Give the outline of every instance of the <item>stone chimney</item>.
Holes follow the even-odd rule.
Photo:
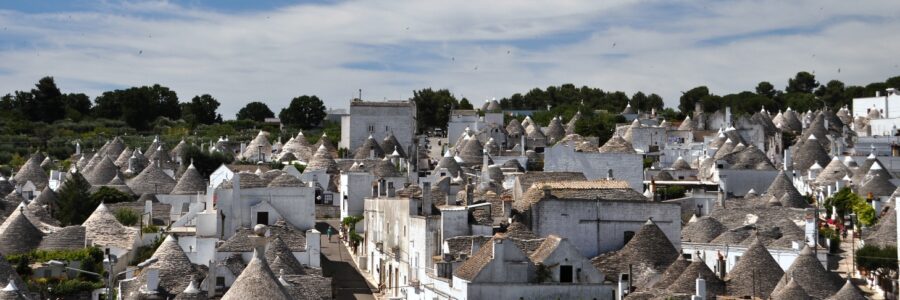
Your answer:
[[[706,283],[704,279],[702,277],[698,276],[696,280],[696,290],[695,294],[692,298],[692,300],[701,300],[706,299],[707,294],[706,289]]]

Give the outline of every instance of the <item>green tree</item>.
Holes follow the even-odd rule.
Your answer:
[[[468,99],[464,98],[463,98],[459,103],[458,109],[466,109],[470,110],[474,108],[472,104],[470,103]]]
[[[59,120],[65,117],[65,104],[62,94],[56,85],[54,79],[48,76],[39,80],[35,88],[31,92],[34,96],[33,100],[38,111],[33,112],[32,120],[37,120],[49,123]]]
[[[766,81],[761,81],[757,86],[755,90],[758,95],[766,97],[772,99],[774,99],[778,92],[771,83],[770,83]]]
[[[682,95],[679,99],[679,104],[678,108],[684,113],[687,114],[694,111],[695,107],[695,104],[702,101],[704,97],[710,96],[709,89],[705,86],[699,86],[685,92],[684,91]]]
[[[57,211],[56,215],[60,222],[64,226],[82,224],[87,218],[96,208],[99,203],[92,202],[89,191],[90,185],[80,173],[70,173],[63,186],[58,191],[59,210]]]
[[[811,93],[819,86],[819,82],[817,82],[814,75],[805,71],[801,71],[796,74],[794,78],[789,78],[787,87],[785,88],[785,92],[790,93]]]
[[[116,189],[110,187],[102,186],[96,191],[90,195],[90,203],[104,203],[108,204],[124,202],[129,202],[135,200],[131,195],[127,194]]]
[[[138,130],[147,130],[151,128],[151,123],[159,117],[164,117],[174,120],[181,119],[181,107],[176,93],[168,88],[157,84],[152,86],[133,87],[128,89],[105,92],[95,99],[95,105],[92,111],[96,117],[123,120],[130,126]]]
[[[258,122],[263,122],[267,118],[272,118],[275,116],[274,114],[265,103],[255,101],[249,103],[240,109],[236,116],[237,120],[252,120]]]
[[[458,101],[448,90],[444,89],[435,91],[429,88],[417,91],[414,91],[414,95],[411,100],[415,102],[417,111],[417,127],[420,132],[425,132],[431,129],[438,128],[446,128],[449,118],[450,112],[454,107],[458,106]]]
[[[644,112],[646,112],[650,110],[648,98],[644,93],[639,91],[632,96],[630,100],[630,105],[635,109]]]
[[[850,213],[856,213],[860,225],[870,226],[874,223],[876,218],[874,209],[864,199],[852,192],[851,188],[845,187],[840,190],[825,201],[824,205],[826,209],[826,214],[830,216],[833,209],[837,214],[838,219],[844,219],[849,216]]]
[[[849,103],[849,101],[844,94],[845,90],[845,86],[844,83],[838,80],[832,80],[824,85],[819,86],[814,93],[819,99],[824,101],[829,107],[833,108],[837,108]]]
[[[187,162],[191,162],[202,176],[207,177],[223,164],[229,164],[233,162],[233,157],[225,153],[217,151],[215,152],[209,152],[201,150],[199,147],[192,145],[183,153],[182,161]]]
[[[658,112],[664,109],[665,104],[663,98],[655,93],[651,93],[647,98],[647,109],[653,109],[655,108]]]
[[[202,95],[193,97],[191,102],[182,104],[182,118],[189,123],[193,125],[202,124],[208,124],[206,125],[223,122],[221,116],[216,113],[216,111],[221,104],[209,94],[204,94]]]
[[[318,127],[326,116],[326,109],[323,102],[315,95],[311,96],[303,95],[292,100],[289,106],[280,112],[279,117],[282,123],[299,127],[303,129],[309,129]]]

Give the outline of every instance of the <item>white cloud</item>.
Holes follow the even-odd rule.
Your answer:
[[[788,77],[800,70],[815,71],[821,80],[838,79],[850,84],[863,84],[900,74],[896,57],[900,44],[890,41],[900,19],[891,17],[900,11],[900,3],[886,1],[855,3],[839,1],[740,1],[675,4],[665,1],[558,1],[541,3],[526,1],[455,2],[449,1],[351,1],[328,4],[306,4],[266,11],[224,13],[160,2],[105,3],[101,9],[79,12],[28,14],[11,11],[0,12],[0,40],[8,45],[0,47],[0,93],[29,88],[43,75],[52,75],[66,92],[86,92],[93,96],[110,89],[157,83],[174,88],[184,101],[197,94],[210,93],[224,103],[220,111],[228,118],[248,101],[264,100],[277,112],[294,96],[316,93],[331,107],[344,107],[360,87],[366,99],[410,97],[413,90],[427,87],[446,88],[476,101],[566,82],[634,93],[639,90],[661,94],[669,105],[676,105],[679,92],[705,83],[717,94],[749,90],[764,79],[782,88]],[[367,70],[346,67],[353,64],[377,69]]]

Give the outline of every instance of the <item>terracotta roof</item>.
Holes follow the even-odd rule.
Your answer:
[[[788,279],[791,278],[812,296],[821,299],[825,298],[836,293],[841,285],[841,280],[837,275],[826,270],[815,256],[811,248],[806,246],[785,273],[784,277],[780,280],[774,290],[773,295],[777,295],[787,284]]]
[[[737,263],[725,277],[725,281],[727,285],[728,294],[732,296],[748,296],[768,298],[781,278],[785,274],[778,263],[771,255],[759,238],[756,238],[746,251],[742,255]]]

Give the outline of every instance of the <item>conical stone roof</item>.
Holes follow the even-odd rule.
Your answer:
[[[890,181],[890,176],[877,171],[882,170],[879,164],[874,164],[869,173],[870,174],[864,184],[859,188],[858,193],[861,196],[865,198],[870,195],[874,197],[888,196],[892,194],[897,187]]]
[[[126,147],[120,154],[116,159],[114,162],[116,166],[117,166],[121,169],[122,168],[127,168],[128,164],[128,161],[131,157],[134,151],[130,147]]]
[[[99,163],[97,164],[90,170],[84,174],[85,179],[92,185],[105,185],[115,177],[120,174],[119,169],[112,160],[108,157],[102,157]]]
[[[15,211],[0,225],[3,229],[0,233],[0,253],[9,255],[14,254],[21,254],[36,249],[41,241],[43,234],[37,227],[28,220],[24,212],[24,206],[21,206]]]
[[[386,152],[393,153],[395,150],[401,158],[408,158],[402,144],[399,142],[391,131],[383,140],[381,145],[382,149]]]
[[[703,216],[688,224],[682,230],[682,241],[686,242],[701,243],[708,243],[720,235],[728,230],[728,228],[716,219],[708,216]]]
[[[818,142],[816,140],[815,136],[810,136],[810,138],[804,141],[795,152],[792,157],[793,161],[793,168],[801,172],[805,172],[816,163],[817,163],[821,166],[827,165],[830,160],[830,156],[822,145]]]
[[[728,293],[733,296],[750,296],[768,298],[774,289],[780,279],[784,276],[784,272],[768,251],[759,238],[756,238],[749,248],[744,252],[739,261],[725,277]]]
[[[304,184],[300,179],[290,174],[285,173],[280,175],[271,181],[268,185],[268,187],[302,187]]]
[[[206,193],[206,184],[205,180],[199,172],[194,166],[192,162],[179,179],[170,194],[183,195],[193,195],[199,193]]]
[[[190,148],[190,144],[188,143],[183,139],[169,152],[170,159],[171,158],[176,161],[178,161],[178,159],[183,159],[183,157],[187,152]]]
[[[314,156],[318,149],[322,146],[324,146],[332,158],[338,158],[338,153],[337,149],[333,143],[327,138],[327,133],[323,133],[316,144],[311,149],[315,149]]]
[[[811,247],[806,246],[785,273],[784,277],[780,280],[772,295],[776,295],[787,286],[790,278],[791,278],[813,297],[823,299],[836,293],[841,285],[841,280],[833,273],[826,270],[815,256]]]
[[[685,259],[683,255],[679,255],[678,259],[671,264],[661,276],[659,281],[652,288],[663,290],[667,288],[678,279],[678,278],[691,263],[691,262]]]
[[[40,164],[43,159],[42,155],[36,153],[29,158],[15,174],[14,178],[17,185],[22,185],[29,181],[30,181],[39,189],[43,189],[48,183],[49,177],[40,166]]]
[[[354,159],[361,160],[365,159],[382,158],[385,156],[385,152],[374,138],[370,135],[361,146],[357,148],[354,154]]]
[[[819,185],[829,185],[841,180],[846,176],[852,176],[850,169],[835,155],[825,168],[816,176],[815,183]]]
[[[671,169],[676,170],[690,170],[691,168],[690,164],[686,161],[685,161],[683,157],[679,156],[676,160],[670,167]]]
[[[565,137],[565,129],[562,124],[560,119],[558,117],[554,117],[549,123],[545,131],[546,138],[556,141],[558,141]]]
[[[159,286],[160,292],[164,295],[174,295],[183,292],[190,282],[185,279],[198,275],[199,273],[176,240],[172,235],[168,235],[151,257],[159,259],[152,265],[159,270]]]
[[[805,291],[803,287],[794,280],[790,279],[788,284],[783,288],[772,294],[771,300],[810,300],[812,299],[809,294]]]
[[[715,275],[703,261],[697,258],[689,264],[678,278],[672,284],[667,287],[667,291],[673,293],[692,294],[695,292],[696,280],[698,278],[703,278],[706,282],[708,295],[716,296],[725,294],[725,283]]]
[[[265,256],[266,259],[273,268],[273,271],[280,272],[283,270],[284,274],[293,275],[303,274],[304,273],[302,264],[297,260],[293,253],[284,241],[280,237],[276,237],[271,239],[266,247]]]
[[[509,136],[514,137],[518,137],[525,133],[525,130],[521,123],[516,119],[512,119],[506,126],[506,130]]]
[[[320,145],[306,167],[307,171],[323,170],[330,174],[334,174],[338,172],[337,164],[333,158],[333,157],[325,145]]]
[[[623,137],[618,135],[613,135],[604,145],[599,148],[599,153],[614,153],[637,154],[632,144]]]
[[[848,279],[843,286],[838,292],[827,299],[828,300],[865,300],[867,299],[857,287],[851,283]]]
[[[229,300],[260,299],[275,300],[291,300],[292,298],[289,292],[280,282],[270,268],[265,258],[262,254],[255,251],[252,259],[235,280],[230,289],[223,295],[222,300]]]
[[[169,194],[174,188],[176,184],[175,180],[167,174],[155,164],[150,164],[138,175],[127,182],[128,185],[132,190],[136,194],[152,193],[153,194]]]
[[[295,156],[301,160],[308,161],[312,158],[313,154],[313,149],[311,144],[307,140],[302,132],[298,132],[297,136],[293,138],[286,143],[282,149],[282,153],[294,153]]]

